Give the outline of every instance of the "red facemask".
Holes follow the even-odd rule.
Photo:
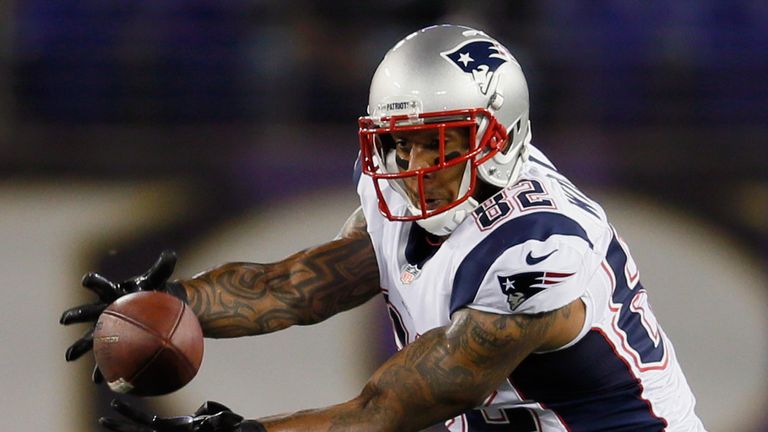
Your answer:
[[[371,177],[378,197],[379,209],[390,221],[412,221],[425,219],[452,209],[473,196],[477,185],[477,167],[501,151],[507,139],[507,132],[488,110],[479,108],[410,115],[399,115],[377,118],[365,117],[359,118],[359,133],[363,173]],[[414,169],[399,165],[395,160],[395,150],[391,143],[390,133],[420,131],[436,130],[439,138],[438,156],[431,166]],[[452,201],[435,208],[429,208],[425,187],[425,177],[444,169],[466,164],[465,174],[470,176],[461,183],[467,185],[459,189],[459,196]],[[469,132],[469,147],[466,153],[457,155],[453,153],[446,154],[445,130],[449,128],[467,128]],[[387,182],[411,204],[411,209],[394,214],[391,204],[386,201],[381,188],[381,182]],[[404,185],[405,179],[416,185],[415,192],[412,188],[407,191]],[[482,137],[477,140],[479,124],[485,124]]]

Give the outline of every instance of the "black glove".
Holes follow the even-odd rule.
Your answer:
[[[99,316],[112,302],[125,295],[139,291],[162,291],[176,296],[186,302],[186,292],[179,284],[167,281],[174,269],[176,261],[176,254],[172,251],[164,251],[152,267],[144,274],[130,278],[122,282],[112,282],[100,274],[91,272],[83,276],[82,285],[97,294],[99,298],[95,303],[87,304],[71,308],[65,311],[60,318],[60,324],[66,325],[91,321],[94,325],[79,339],[67,349],[65,357],[67,361],[73,361],[93,348],[93,333],[96,322]],[[99,383],[102,379],[99,371],[95,368],[93,376],[93,381]]]
[[[105,417],[99,418],[99,423],[108,429],[119,432],[266,432],[265,428],[257,420],[244,420],[242,416],[234,413],[228,408],[220,403],[209,401],[204,404],[191,416],[168,417],[159,417],[140,411],[124,402],[116,399],[111,402],[111,407],[128,420]]]

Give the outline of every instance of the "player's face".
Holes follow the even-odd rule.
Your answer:
[[[391,133],[394,140],[396,155],[396,162],[401,172],[432,167],[440,162],[439,133],[437,129],[430,130]],[[451,203],[457,198],[466,162],[425,174],[424,179],[424,191],[427,210],[433,210]],[[445,133],[445,162],[449,161],[468,152],[469,146],[469,131],[465,128],[446,128]],[[407,193],[414,204],[420,202],[417,177],[405,177],[403,181]]]

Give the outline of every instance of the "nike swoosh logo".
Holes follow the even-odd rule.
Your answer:
[[[530,265],[534,265],[539,263],[543,261],[553,254],[553,253],[557,252],[557,249],[545,255],[538,257],[536,257],[532,256],[532,252],[528,253],[525,258],[526,264]]]

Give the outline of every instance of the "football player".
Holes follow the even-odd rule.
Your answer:
[[[602,207],[575,187],[531,141],[528,88],[519,64],[503,45],[479,30],[445,24],[422,29],[399,41],[385,56],[371,82],[368,115],[359,119],[360,155],[357,165],[360,207],[334,241],[299,252],[275,264],[228,263],[188,280],[167,281],[176,259],[165,253],[148,273],[118,284],[93,273],[85,277],[84,285],[98,293],[101,301],[65,311],[61,323],[92,321],[114,298],[138,290],[164,290],[179,296],[194,309],[208,337],[233,337],[270,333],[290,326],[316,323],[380,294],[386,299],[399,351],[377,370],[356,398],[331,407],[248,421],[219,404],[209,403],[189,417],[156,418],[116,401],[115,408],[126,417],[101,419],[103,425],[118,431],[414,431],[442,423],[451,431],[704,431],[694,411],[695,400],[678,363],[673,346],[654,317],[628,247],[608,221]],[[66,359],[73,360],[92,347],[88,335],[69,348]]]

